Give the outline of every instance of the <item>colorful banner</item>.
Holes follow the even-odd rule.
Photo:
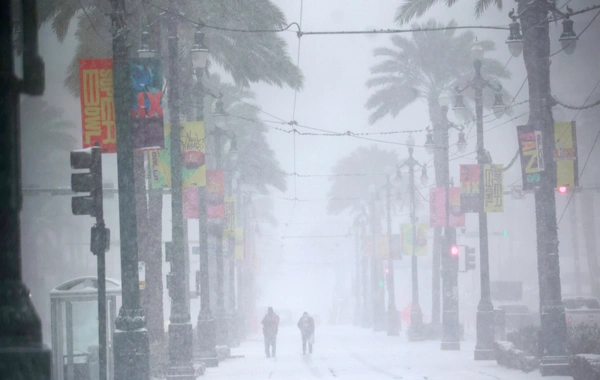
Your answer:
[[[199,219],[199,208],[198,187],[185,187],[182,189],[183,201],[183,213],[184,219]]]
[[[427,237],[428,229],[428,224],[416,224],[416,245],[414,248],[414,256],[426,256],[428,252],[428,241]],[[405,255],[413,256],[413,239],[412,224],[400,224],[400,233],[402,248],[402,253]]]
[[[226,197],[224,206],[225,214],[225,219],[224,236],[231,237],[235,236],[236,231],[235,224],[236,202],[236,197]]]
[[[130,61],[130,83],[132,87],[133,96],[130,114],[134,148],[136,150],[143,150],[162,149],[165,145],[162,99],[163,93],[163,77],[159,58],[132,58]]]
[[[460,199],[461,211],[464,213],[474,213],[479,212],[481,208],[480,189],[480,166],[477,164],[460,164]]]
[[[84,59],[79,61],[80,95],[82,119],[83,148],[93,147],[97,141],[101,147],[103,153],[116,153],[116,135],[112,59]]]
[[[430,227],[446,227],[446,193],[445,188],[430,188]],[[450,206],[448,223],[450,227],[465,227],[465,214],[461,212],[460,198],[461,198],[460,188],[456,187],[449,188],[449,202]]]
[[[206,190],[207,212],[207,219],[225,219],[224,192],[224,171],[220,170],[208,170],[206,173]]]
[[[382,234],[376,236],[376,243],[377,257],[384,259],[388,259],[389,251],[389,247],[388,238],[387,234]],[[392,234],[391,238],[392,242],[392,256],[394,259],[398,259],[401,257],[401,253],[402,249],[400,236],[397,234]],[[362,246],[363,252],[365,256],[373,256],[373,241],[372,235],[364,235],[362,239]]]
[[[522,171],[523,190],[532,190],[541,182],[544,169],[544,159],[541,151],[542,141],[541,131],[534,131],[533,126],[527,125],[517,126],[518,140]]]
[[[483,200],[484,212],[488,213],[499,212],[504,212],[503,175],[503,164],[496,165],[492,164],[484,164],[483,168],[484,188]]]
[[[182,122],[182,128],[181,141],[183,161],[182,174],[184,187],[201,187],[206,186],[206,167],[205,163],[204,126],[204,122]],[[171,188],[171,182],[170,134],[170,124],[165,124],[164,129],[164,134],[165,148],[157,151],[150,151],[149,157],[152,170],[151,182],[152,188]]]
[[[554,153],[554,157],[556,161],[557,169],[557,187],[561,186],[574,187],[579,186],[577,151],[576,126],[574,122],[557,122],[554,124],[555,132],[555,140],[556,144]]]
[[[244,228],[242,227],[237,227],[239,228],[235,228],[235,259],[238,260],[243,260],[244,258]]]

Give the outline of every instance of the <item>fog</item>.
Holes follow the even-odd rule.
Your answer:
[[[364,247],[355,223],[360,207],[369,208],[368,185],[383,188],[386,182],[385,167],[401,165],[408,159],[407,133],[364,135],[359,134],[414,130],[414,159],[428,166],[429,184],[417,196],[416,216],[419,223],[430,222],[429,187],[435,186],[433,159],[423,148],[431,121],[427,101],[419,98],[393,117],[387,115],[370,125],[366,103],[375,90],[367,88],[371,67],[383,60],[372,55],[375,48],[392,46],[390,34],[304,35],[299,38],[294,27],[278,34],[285,42],[290,59],[301,71],[305,81],[299,90],[258,82],[248,86],[256,95],[251,102],[262,110],[256,116],[267,126],[266,141],[285,176],[284,192],[269,184],[265,193],[254,187],[249,191],[258,210],[253,218],[255,287],[252,333],[260,334],[260,321],[270,305],[281,315],[291,311],[295,323],[305,310],[318,320],[319,326],[356,325],[355,310],[363,284],[356,282],[357,255],[362,260]],[[44,343],[51,346],[50,290],[74,277],[96,276],[96,258],[89,250],[89,231],[94,219],[71,215],[69,194],[25,191],[22,215],[23,275],[42,323]],[[597,260],[597,238],[600,210],[597,187],[600,182],[600,148],[595,148],[600,117],[599,106],[580,111],[553,106],[554,121],[576,122],[580,193],[556,194],[561,284],[563,297],[575,295],[595,296],[593,283],[599,274],[591,272],[590,263]],[[22,122],[43,126],[45,116],[37,113],[40,99],[63,113],[66,134],[59,147],[49,153],[33,150],[26,142],[36,140],[35,132],[23,133],[23,187],[30,190],[70,187],[69,151],[82,148],[81,102],[64,87],[67,69],[77,50],[77,20],[73,19],[63,41],[59,42],[49,22],[39,28],[40,51],[45,63],[46,89],[41,99],[23,97]],[[504,195],[504,213],[488,213],[490,280],[522,282],[522,299],[515,303],[526,305],[539,325],[540,304],[534,194],[530,191],[521,196]],[[511,79],[502,79],[506,104],[518,104],[499,119],[488,109],[484,110],[485,147],[496,164],[508,165],[519,149],[516,128],[529,122],[529,96],[523,56],[511,58],[505,43],[509,30],[472,29],[479,41],[492,40],[496,47],[484,57],[498,60]],[[287,21],[300,23],[302,32],[400,29],[393,19],[399,0],[272,0],[282,11]],[[579,107],[599,100],[600,23],[594,10],[574,17],[576,34],[583,32],[572,55],[561,53],[551,57],[551,93],[562,102]],[[506,26],[511,22],[507,14],[517,3],[507,2],[501,12],[492,5],[477,19],[473,13],[473,2],[458,2],[448,9],[442,1],[413,21],[421,24],[432,18],[445,25],[454,20],[460,26]],[[477,305],[480,299],[479,260],[475,270],[458,273],[459,317],[467,340],[475,342]],[[450,95],[448,118],[454,124],[466,125],[468,147],[463,157],[451,146],[449,171],[454,186],[460,186],[460,164],[476,164],[476,131],[473,115],[466,119],[451,109],[454,101]],[[121,282],[118,194],[104,198],[104,218],[111,231],[111,250],[106,254],[107,276]],[[419,293],[424,323],[432,322],[433,230],[428,229],[428,255],[418,257]],[[191,252],[200,243],[198,219],[186,221],[191,322],[195,329],[201,301],[195,294],[199,256]],[[404,316],[412,302],[410,255],[394,261],[396,309]],[[410,223],[409,192],[406,177],[392,198],[391,234],[400,234],[400,225]],[[372,163],[354,168],[335,166],[359,149],[378,149],[397,161]],[[464,228],[457,228],[457,245],[479,248],[478,214],[468,212]],[[164,195],[162,202],[162,243],[171,241],[171,194]],[[103,182],[118,186],[116,154],[103,154]],[[503,175],[505,193],[523,184],[520,158]],[[550,52],[560,51],[561,21],[550,23]],[[379,233],[387,234],[384,191],[377,206]],[[210,72],[219,75],[222,82],[233,84],[233,78],[225,68],[214,62]],[[163,291],[164,328],[168,331],[171,300],[166,287]],[[336,174],[356,175],[346,181],[342,193],[335,193]],[[576,11],[596,4],[588,0],[568,0],[568,5]],[[450,131],[450,144],[456,144],[458,132]],[[163,282],[169,270],[169,264],[163,261]],[[349,132],[353,134],[326,136],[320,134]],[[463,78],[462,87],[473,75],[473,71]],[[389,291],[387,282],[384,288],[386,306]],[[229,292],[228,268],[224,288]],[[406,318],[400,319],[405,336]],[[459,262],[464,267],[464,247]],[[411,32],[400,35],[411,40]],[[293,128],[305,134],[288,132]],[[213,272],[210,284],[216,285]]]

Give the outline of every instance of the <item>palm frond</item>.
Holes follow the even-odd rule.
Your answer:
[[[402,25],[408,22],[417,17],[421,16],[439,0],[406,0],[397,10],[394,20],[398,25]]]
[[[475,5],[475,11],[476,17],[480,17],[490,5],[496,5],[496,7],[500,10],[502,9],[503,3],[502,5],[502,0],[477,0],[476,4]]]

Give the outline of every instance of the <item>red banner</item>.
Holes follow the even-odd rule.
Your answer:
[[[183,213],[184,219],[199,219],[199,206],[198,191],[199,191],[197,187],[184,187],[182,192],[183,196]]]
[[[207,219],[225,219],[224,194],[224,171],[220,170],[208,170],[206,173],[206,184]]]
[[[430,188],[430,227],[446,227],[446,203],[445,188]],[[461,197],[460,188],[457,187],[449,188],[449,197],[450,210],[448,223],[450,227],[465,227],[465,215],[461,212],[460,197]]]
[[[82,124],[83,148],[94,146],[97,141],[99,143],[103,153],[116,153],[116,137],[113,80],[112,59],[87,59],[79,61],[80,87],[80,95],[82,115]]]

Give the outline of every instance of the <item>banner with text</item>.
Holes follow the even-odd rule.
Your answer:
[[[224,171],[220,170],[208,170],[206,173],[206,190],[207,212],[207,219],[225,219],[224,192]]]
[[[446,226],[446,193],[445,188],[430,188],[430,227],[442,227]],[[449,204],[450,206],[448,224],[451,227],[465,227],[465,215],[461,210],[460,200],[461,196],[460,188],[456,187],[451,187],[449,190]]]
[[[579,186],[577,151],[576,126],[575,121],[571,122],[557,122],[554,124],[555,130],[555,140],[556,144],[554,153],[554,157],[556,161],[557,169],[557,187],[562,186],[575,187]]]
[[[534,131],[533,126],[527,125],[517,126],[518,141],[522,171],[523,190],[533,190],[540,182],[544,173],[544,160],[541,149],[542,145],[542,136],[541,131]]]
[[[206,186],[205,148],[204,141],[205,134],[203,122],[182,122],[181,144],[183,161],[182,174],[184,187],[201,187]],[[152,169],[151,182],[152,188],[171,188],[171,182],[170,135],[170,124],[165,124],[164,129],[164,134],[165,148],[160,150],[154,150],[149,152],[149,163]]]
[[[475,213],[481,211],[480,184],[480,166],[477,164],[460,164],[460,199],[461,211],[464,213]]]
[[[236,197],[226,197],[224,206],[225,216],[225,227],[223,233],[225,237],[231,237],[235,236],[236,231],[235,224],[236,202]]]
[[[82,118],[82,124],[83,148],[93,147],[97,141],[101,148],[103,153],[116,153],[116,132],[114,102],[114,93],[113,80],[112,59],[81,59],[79,63],[80,95]]]
[[[403,254],[411,256],[413,255],[413,250],[414,248],[414,256],[426,256],[428,252],[428,241],[427,237],[428,229],[428,224],[418,224],[415,226],[416,232],[416,244],[413,248],[413,236],[412,224],[401,224],[400,229],[401,233],[400,234]]]
[[[130,81],[133,95],[131,113],[130,111],[134,150],[142,150],[163,149],[165,143],[162,100],[163,90],[163,77],[159,58],[132,58],[130,61]]]
[[[486,164],[483,166],[484,188],[483,200],[484,206],[484,212],[488,213],[499,212],[504,212],[503,176],[503,165]]]

